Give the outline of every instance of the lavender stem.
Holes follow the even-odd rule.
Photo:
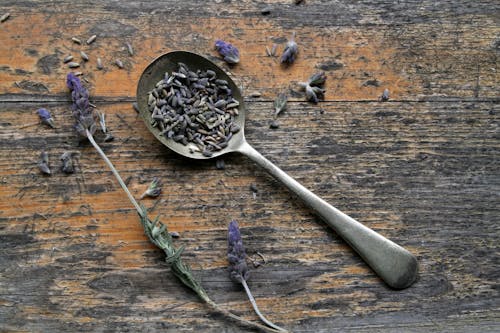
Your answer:
[[[136,209],[140,216],[142,216],[143,212],[141,208],[137,202],[128,189],[126,185],[112,163],[107,157],[106,155],[95,141],[93,137],[93,136],[87,128],[86,130],[86,134],[88,138],[91,143],[101,156],[109,167],[116,178],[120,185],[127,195],[129,199]]]
[[[241,279],[241,282],[253,307],[255,312],[264,323],[269,326],[281,332],[289,332],[283,328],[280,327],[271,322],[266,318],[264,316],[260,311],[258,308],[257,304],[248,286],[245,279]]]

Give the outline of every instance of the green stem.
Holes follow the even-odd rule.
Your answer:
[[[276,325],[270,321],[266,318],[264,316],[260,311],[254,298],[245,280],[246,279],[241,278],[241,282],[253,307],[256,313],[263,322],[267,325],[279,331],[280,332],[287,332],[287,330]]]
[[[136,209],[138,213],[142,216],[143,212],[141,208],[137,202],[128,189],[126,185],[112,163],[107,157],[106,155],[95,141],[92,134],[87,130],[86,129],[86,134],[89,140],[94,147],[95,148],[111,170],[120,185],[127,195],[129,199]]]

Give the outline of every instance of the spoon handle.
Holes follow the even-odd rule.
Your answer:
[[[340,236],[347,242],[382,279],[391,287],[397,289],[407,288],[415,281],[418,269],[417,260],[410,252],[343,213],[307,189],[263,156],[245,141],[237,150],[254,161],[274,177],[285,185],[300,198]]]

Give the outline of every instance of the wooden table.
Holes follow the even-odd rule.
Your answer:
[[[291,1],[153,1],[1,1],[0,14],[11,13],[0,26],[0,332],[244,332],[249,331],[213,313],[173,276],[161,252],[147,241],[134,209],[95,150],[75,135],[65,77],[69,70],[62,59],[70,53],[78,62],[81,49],[91,57],[78,68],[98,110],[105,113],[115,141],[105,143],[101,134],[96,138],[126,180],[132,193],[138,198],[154,176],[164,181],[162,196],[142,201],[153,215],[159,214],[171,230],[181,234],[174,244],[186,246],[183,256],[210,295],[219,305],[249,320],[258,321],[241,287],[228,278],[226,252],[226,227],[232,218],[239,221],[251,268],[250,285],[263,313],[276,323],[296,332],[500,332],[499,262],[498,257],[499,230],[500,158],[498,64],[500,53],[499,2],[495,1],[305,1],[297,6]],[[162,53],[182,49],[203,54],[230,71],[235,81],[242,85],[248,113],[245,131],[248,141],[264,155],[328,202],[414,253],[419,259],[420,277],[412,287],[399,291],[389,289],[367,266],[356,253],[285,188],[249,160],[238,155],[224,156],[225,170],[216,169],[215,161],[195,162],[172,153],[151,135],[132,107],[138,78],[147,64]],[[296,83],[321,70],[328,74],[325,100],[316,105],[306,102]],[[266,56],[265,47],[277,43],[279,54],[294,30],[300,50],[296,63],[287,68],[280,66],[278,59]],[[231,42],[241,50],[241,63],[229,68],[219,60],[213,46],[217,37]],[[289,94],[289,107],[279,118],[279,129],[269,129],[274,99],[280,90]],[[61,172],[59,157],[65,150],[75,153],[76,172],[70,176]],[[35,166],[42,149],[48,152],[53,175],[44,177]],[[38,124],[37,109],[43,107],[50,110],[58,127],[54,129]],[[382,103],[378,97],[389,88],[390,100]],[[103,58],[104,70],[96,70],[96,58]],[[132,57],[124,47],[127,42],[135,49]],[[95,34],[96,42],[86,46],[85,40]],[[125,64],[122,70],[113,64],[117,58]],[[81,38],[83,45],[72,42],[71,37]],[[270,14],[260,13],[269,4]]]

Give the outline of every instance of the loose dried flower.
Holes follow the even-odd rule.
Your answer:
[[[298,46],[296,42],[295,41],[295,31],[286,45],[282,56],[281,59],[281,63],[290,64],[291,64],[295,61],[298,51]]]
[[[49,175],[51,174],[51,169],[50,171],[49,164],[48,153],[44,151],[42,151],[40,157],[40,159],[38,163],[39,170],[43,173]]]
[[[314,74],[309,78],[307,82],[298,82],[299,86],[304,90],[306,95],[306,99],[314,103],[318,103],[319,99],[323,99],[324,97],[325,91],[322,86],[323,86],[326,80],[326,76],[324,72],[319,72]]]
[[[87,131],[92,135],[95,133],[96,129],[95,119],[93,109],[90,104],[89,99],[89,95],[88,91],[82,84],[79,78],[73,73],[69,73],[67,76],[67,87],[71,90],[71,94],[73,102],[72,107],[73,115],[76,120],[75,128],[80,135],[87,138]]]
[[[47,109],[43,108],[41,108],[37,110],[38,115],[41,121],[41,123],[50,126],[51,128],[55,128],[55,124],[53,119],[50,113]]]
[[[141,195],[140,199],[142,199],[147,196],[155,198],[154,197],[160,196],[162,188],[161,187],[161,183],[159,179],[155,177],[150,184],[145,192]]]
[[[216,49],[223,58],[223,60],[230,64],[235,64],[239,62],[240,61],[239,52],[237,48],[231,44],[225,42],[221,40],[216,40],[215,45]]]
[[[70,152],[64,152],[61,156],[60,158],[63,164],[61,169],[64,173],[69,174],[74,173],[74,168],[72,158],[72,153]]]
[[[385,102],[389,100],[389,90],[387,89],[385,89],[380,97],[380,101]]]

